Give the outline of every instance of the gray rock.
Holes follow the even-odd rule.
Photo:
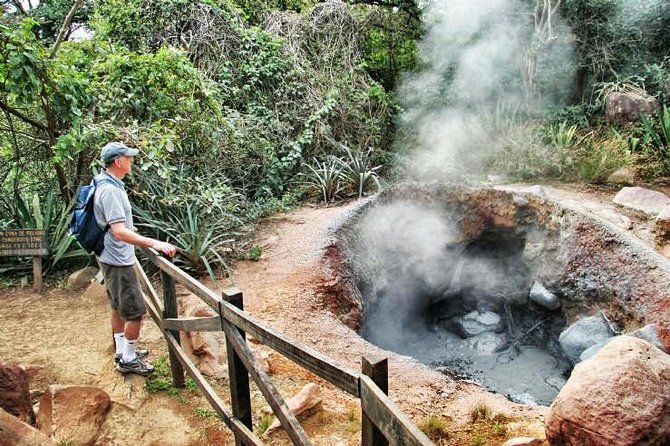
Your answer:
[[[551,311],[556,310],[561,307],[561,303],[559,298],[548,290],[539,282],[535,281],[533,284],[529,293],[529,300],[542,307],[546,309]]]
[[[658,336],[657,329],[655,324],[649,324],[635,331],[627,334],[630,336],[633,336],[645,340],[658,348],[663,352],[668,353],[666,347],[663,343]]]
[[[521,393],[523,394],[514,395],[510,395],[510,399],[511,401],[519,403],[533,406],[537,406],[537,403],[533,397],[533,396],[527,393]]]
[[[659,103],[657,99],[650,95],[634,92],[611,92],[605,98],[605,106],[607,121],[622,124],[638,121],[642,115],[654,113],[659,107]]]
[[[489,311],[482,312],[472,311],[461,318],[460,324],[466,337],[470,337],[475,336],[484,332],[491,331],[495,332],[504,329],[501,317],[496,313]]]
[[[663,193],[639,187],[624,187],[616,195],[613,200],[615,204],[648,214],[655,216],[661,212],[666,205],[670,204],[670,198]]]
[[[464,340],[462,346],[471,351],[475,351],[480,355],[490,355],[498,351],[507,345],[507,339],[505,335],[491,332],[484,332],[476,336]]]
[[[603,340],[593,345],[582,352],[579,358],[580,362],[587,361],[585,360],[589,359],[594,356],[606,345],[615,337]]]
[[[590,347],[608,339],[614,336],[608,324],[600,314],[596,316],[591,316],[580,319],[566,328],[559,336],[559,344],[568,358],[573,364],[577,364],[580,360],[580,355]]]
[[[525,189],[525,191],[532,194],[546,199],[547,195],[543,187],[539,185],[534,185]]]

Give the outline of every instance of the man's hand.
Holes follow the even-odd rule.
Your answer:
[[[157,251],[162,253],[171,258],[175,255],[176,251],[176,247],[166,242],[159,241],[155,241],[155,242],[151,247]]]

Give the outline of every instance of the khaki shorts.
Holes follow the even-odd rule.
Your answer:
[[[117,311],[122,319],[127,320],[138,319],[146,313],[146,309],[138,277],[134,266],[116,266],[99,262],[103,274],[107,292],[107,296],[112,309]]]

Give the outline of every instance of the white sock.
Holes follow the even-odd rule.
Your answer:
[[[116,355],[118,356],[122,355],[124,350],[125,340],[124,334],[125,333],[122,332],[118,333],[114,333],[114,339],[115,343]]]
[[[122,362],[127,363],[131,362],[137,357],[135,352],[137,340],[131,340],[126,338],[125,341],[122,359]]]

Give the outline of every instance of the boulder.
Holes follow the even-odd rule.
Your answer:
[[[542,307],[550,311],[557,310],[561,305],[559,298],[544,287],[541,283],[536,281],[533,284],[529,293],[529,300]]]
[[[622,185],[631,186],[635,183],[636,173],[632,168],[628,167],[623,167],[610,174],[606,180],[606,184],[613,185]]]
[[[663,209],[666,205],[670,204],[670,198],[663,193],[639,187],[623,187],[616,195],[613,200],[615,204],[637,211],[645,213],[649,215],[657,216]]]
[[[571,376],[550,407],[545,422],[545,431],[548,442],[554,446],[581,445],[604,446],[637,446],[670,444],[670,392],[670,357],[646,341],[635,337],[625,335],[614,338],[592,358],[577,365],[574,369]]]
[[[30,378],[27,372],[21,367],[17,365],[4,364],[0,364],[0,408],[4,409],[7,413],[16,417],[21,421],[31,425],[35,425],[35,416],[30,396],[29,383]]]
[[[18,418],[9,414],[0,408],[0,446],[54,446],[54,442],[41,432],[33,427],[23,422]]]
[[[80,290],[85,288],[89,286],[94,279],[98,273],[98,269],[93,267],[89,266],[76,271],[68,276],[66,283],[67,283],[67,287],[73,290]]]
[[[92,386],[51,385],[44,394],[41,400],[37,419],[40,430],[58,442],[71,442],[78,445],[91,445],[95,444],[104,422],[111,408],[111,400],[108,394],[99,388]]]
[[[590,347],[606,340],[614,336],[614,334],[605,320],[601,315],[591,316],[580,319],[566,328],[559,336],[559,344],[570,361],[574,364],[580,362],[580,355]]]
[[[659,107],[659,103],[654,97],[643,93],[627,92],[614,92],[607,95],[605,99],[606,107],[606,116],[608,121],[621,124],[638,121],[642,115],[654,113]]]

